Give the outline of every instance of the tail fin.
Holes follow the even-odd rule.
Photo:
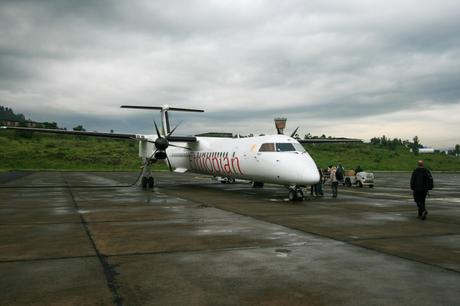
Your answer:
[[[169,120],[168,111],[174,111],[193,112],[204,112],[204,110],[194,109],[183,108],[179,108],[171,107],[167,105],[164,105],[160,107],[152,106],[144,106],[126,105],[122,105],[121,108],[141,109],[154,110],[160,110],[161,112],[162,128],[163,135],[166,135],[170,133],[170,127]]]

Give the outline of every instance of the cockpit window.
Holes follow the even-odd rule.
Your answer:
[[[262,144],[259,150],[259,152],[291,152],[295,151],[300,152],[305,152],[304,148],[301,144],[297,143],[275,143],[277,144],[271,143],[266,143]]]
[[[259,150],[259,152],[273,152],[275,151],[275,147],[273,143],[266,143],[262,144]]]
[[[304,152],[306,151],[304,147],[299,143],[295,143],[293,144],[296,150],[296,151],[300,152]]]
[[[278,152],[295,151],[296,151],[292,143],[277,143],[276,146],[276,151]]]

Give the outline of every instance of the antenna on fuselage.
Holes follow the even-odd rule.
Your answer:
[[[160,110],[161,114],[162,129],[162,133],[163,135],[167,135],[171,132],[168,112],[171,111],[195,112],[204,112],[204,110],[195,109],[181,108],[170,107],[169,105],[164,105],[160,107],[152,106],[142,106],[126,105],[122,105],[121,108],[141,109],[156,110]]]

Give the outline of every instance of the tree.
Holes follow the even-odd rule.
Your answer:
[[[74,127],[73,130],[76,131],[86,131],[83,127],[82,125],[77,125],[79,126]]]
[[[414,155],[418,155],[419,153],[419,149],[420,145],[418,136],[415,136],[413,139],[412,150],[414,154]]]
[[[42,124],[43,128],[52,129],[58,129],[58,126],[56,122],[43,122]]]
[[[455,147],[455,154],[458,155],[460,154],[460,144],[456,144]]]
[[[25,121],[25,118],[23,114],[15,114],[11,108],[0,106],[0,120],[4,120],[21,121]]]
[[[389,144],[388,143],[387,139],[385,135],[383,135],[382,138],[381,143],[383,147],[385,147]]]
[[[370,139],[371,144],[374,145],[380,145],[380,138],[376,137],[374,137]]]

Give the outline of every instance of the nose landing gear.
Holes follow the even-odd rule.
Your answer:
[[[303,201],[304,199],[304,194],[300,186],[293,186],[293,187],[289,187],[289,191],[288,196],[290,201]]]
[[[150,162],[146,162],[148,163],[145,163],[142,170],[142,174],[141,185],[143,189],[153,189],[154,187],[154,179],[151,173],[151,171],[150,167],[151,163]]]

